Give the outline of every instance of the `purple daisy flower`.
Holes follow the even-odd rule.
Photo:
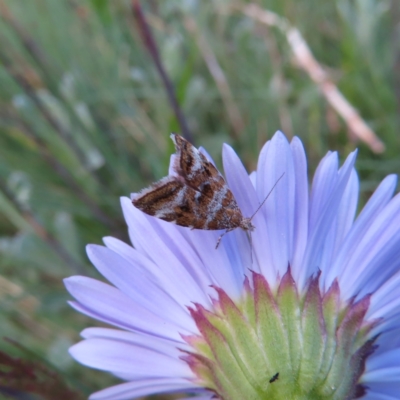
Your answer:
[[[279,131],[262,149],[256,171],[249,176],[233,149],[224,145],[223,160],[227,182],[244,216],[250,216],[284,172],[283,177],[252,221],[255,227],[251,248],[246,233],[238,229],[225,235],[218,249],[214,248],[221,231],[190,230],[147,215],[134,207],[130,199],[122,197],[121,202],[133,247],[111,237],[104,238],[105,246],[89,245],[87,251],[90,260],[111,285],[87,277],[77,276],[66,279],[64,284],[75,299],[71,304],[78,311],[117,328],[89,328],[81,332],[84,340],[70,348],[71,355],[82,364],[110,372],[126,382],[90,395],[92,400],[124,400],[157,393],[178,392],[189,393],[199,399],[349,399],[381,400],[400,399],[400,195],[392,197],[398,180],[393,174],[385,178],[357,217],[359,182],[354,166],[356,152],[351,153],[340,168],[336,152],[329,152],[320,162],[309,191],[306,156],[301,141],[295,137],[290,144]]]

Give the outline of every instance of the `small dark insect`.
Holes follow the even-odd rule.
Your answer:
[[[272,383],[278,380],[279,378],[279,372],[278,372],[268,381],[271,383]]]
[[[213,164],[195,147],[179,135],[170,134],[176,148],[176,153],[172,167],[173,174],[163,178],[149,187],[142,190],[132,201],[134,206],[147,214],[175,224],[193,229],[214,230],[226,230],[217,240],[216,249],[225,234],[235,229],[240,228],[249,233],[255,228],[251,221],[255,214],[264,203],[268,195],[253,215],[249,219],[243,216],[232,193],[222,176]],[[282,177],[282,175],[275,184],[273,188]]]

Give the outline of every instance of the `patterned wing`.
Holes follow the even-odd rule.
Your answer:
[[[176,149],[176,156],[174,160],[173,169],[178,176],[182,177],[187,185],[200,192],[201,194],[217,201],[225,208],[229,208],[235,210],[239,209],[232,193],[227,186],[223,177],[212,163],[208,161],[204,155],[189,142],[179,135],[171,134],[171,137],[174,142]]]
[[[180,179],[172,176],[168,176],[150,186],[138,194],[132,201],[134,206],[147,214],[178,225],[195,229],[217,230],[222,229],[226,229],[238,226],[242,217],[239,209],[226,209],[222,207],[218,200],[213,197],[209,197],[187,185]]]

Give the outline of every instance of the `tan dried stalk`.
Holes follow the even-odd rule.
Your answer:
[[[235,137],[239,137],[243,132],[245,125],[238,106],[236,104],[226,77],[211,47],[204,36],[200,31],[194,19],[186,15],[184,21],[187,31],[191,33],[194,37],[206,63],[207,67],[215,82],[218,90],[221,96],[233,130]]]
[[[374,153],[381,153],[386,149],[383,143],[361,117],[357,111],[344,96],[337,87],[315,58],[306,42],[297,28],[293,27],[286,19],[270,11],[263,9],[256,4],[252,3],[245,6],[232,6],[234,9],[238,10],[247,16],[261,23],[278,28],[286,37],[295,58],[296,64],[305,71],[316,84],[330,105],[344,120],[348,127],[349,131],[359,139],[367,144]]]

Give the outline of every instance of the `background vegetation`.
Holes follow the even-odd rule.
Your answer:
[[[320,158],[330,149],[339,151],[342,159],[356,147],[360,148],[357,166],[362,182],[362,204],[386,173],[400,172],[399,102],[400,98],[400,6],[397,0],[254,0],[260,7],[275,13],[297,28],[330,78],[385,145],[385,150],[378,154],[357,137],[321,94],[319,87],[298,64],[283,29],[263,24],[244,14],[245,1],[212,0],[164,0],[139,3],[121,0],[0,0],[0,322],[0,343],[0,397],[24,399],[86,398],[88,394],[116,381],[104,373],[81,367],[68,356],[67,348],[79,340],[79,332],[85,327],[99,324],[71,310],[67,304],[68,297],[61,279],[74,274],[97,275],[85,256],[85,243],[100,243],[103,236],[110,235],[128,240],[118,198],[138,190],[166,174],[169,156],[174,151],[168,133],[184,131],[196,145],[205,147],[220,164],[221,144],[226,141],[236,149],[249,171],[254,170],[261,145],[279,128],[290,138],[296,134],[302,139],[308,153],[311,176]],[[180,123],[171,98],[173,93],[161,78],[163,70],[172,84],[182,117]],[[154,36],[157,49],[151,43],[144,21]]]

